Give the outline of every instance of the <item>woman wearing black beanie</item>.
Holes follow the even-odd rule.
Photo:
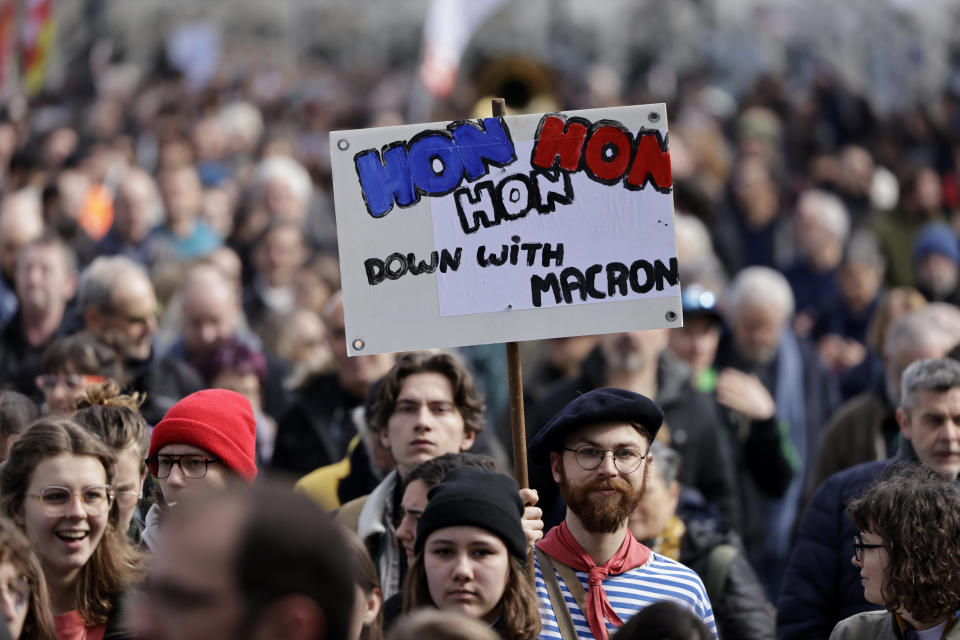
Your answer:
[[[488,623],[503,637],[524,640],[536,638],[541,628],[536,594],[525,568],[528,550],[526,539],[521,523],[523,508],[515,481],[507,475],[473,467],[463,467],[451,471],[442,482],[431,489],[428,495],[429,501],[419,520],[415,547],[416,557],[407,575],[404,588],[404,612],[427,606],[455,610]]]

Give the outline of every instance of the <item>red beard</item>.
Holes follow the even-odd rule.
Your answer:
[[[559,471],[560,477],[560,493],[567,506],[577,517],[588,532],[598,534],[614,533],[623,525],[642,499],[650,466],[644,465],[643,477],[640,487],[636,489],[622,478],[594,479],[582,485],[574,486],[568,480],[561,460]],[[591,492],[611,489],[617,491],[615,495],[598,495]]]

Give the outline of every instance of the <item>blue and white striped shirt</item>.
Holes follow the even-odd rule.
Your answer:
[[[712,607],[702,582],[696,573],[682,564],[659,554],[653,553],[645,564],[619,575],[610,575],[603,582],[602,586],[612,607],[624,623],[646,606],[660,601],[669,600],[689,609],[702,619],[714,637],[718,638]],[[560,640],[561,634],[549,597],[539,563],[535,557],[535,576],[541,622],[540,638]],[[587,620],[565,583],[557,576],[564,599],[570,612],[579,639],[593,639]],[[588,572],[574,571],[585,591],[589,591]],[[611,636],[618,629],[607,620],[607,628]]]

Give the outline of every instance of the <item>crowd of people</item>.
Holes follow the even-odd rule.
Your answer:
[[[220,73],[198,91],[166,67],[126,83],[116,64],[95,68],[91,86],[0,109],[0,607],[12,639],[454,638],[783,639],[960,637],[960,493],[960,95],[881,118],[864,99],[825,75],[800,94],[767,77],[733,102],[701,75],[683,78],[667,110],[684,327],[553,339],[522,345],[530,488],[512,480],[505,358],[499,346],[348,357],[325,133],[403,122],[389,74],[349,76],[321,67],[292,70],[265,92],[261,73]],[[561,110],[660,101],[641,86],[601,97],[570,81],[556,93]],[[436,108],[436,117],[464,117],[474,95],[468,89]]]

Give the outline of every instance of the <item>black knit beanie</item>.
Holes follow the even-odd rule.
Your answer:
[[[510,553],[523,563],[527,561],[527,544],[521,521],[524,508],[519,496],[519,486],[510,476],[476,467],[460,467],[450,472],[443,481],[428,491],[428,503],[419,519],[414,553],[420,554],[430,533],[442,528],[456,526],[474,526],[489,531],[501,539]]]

